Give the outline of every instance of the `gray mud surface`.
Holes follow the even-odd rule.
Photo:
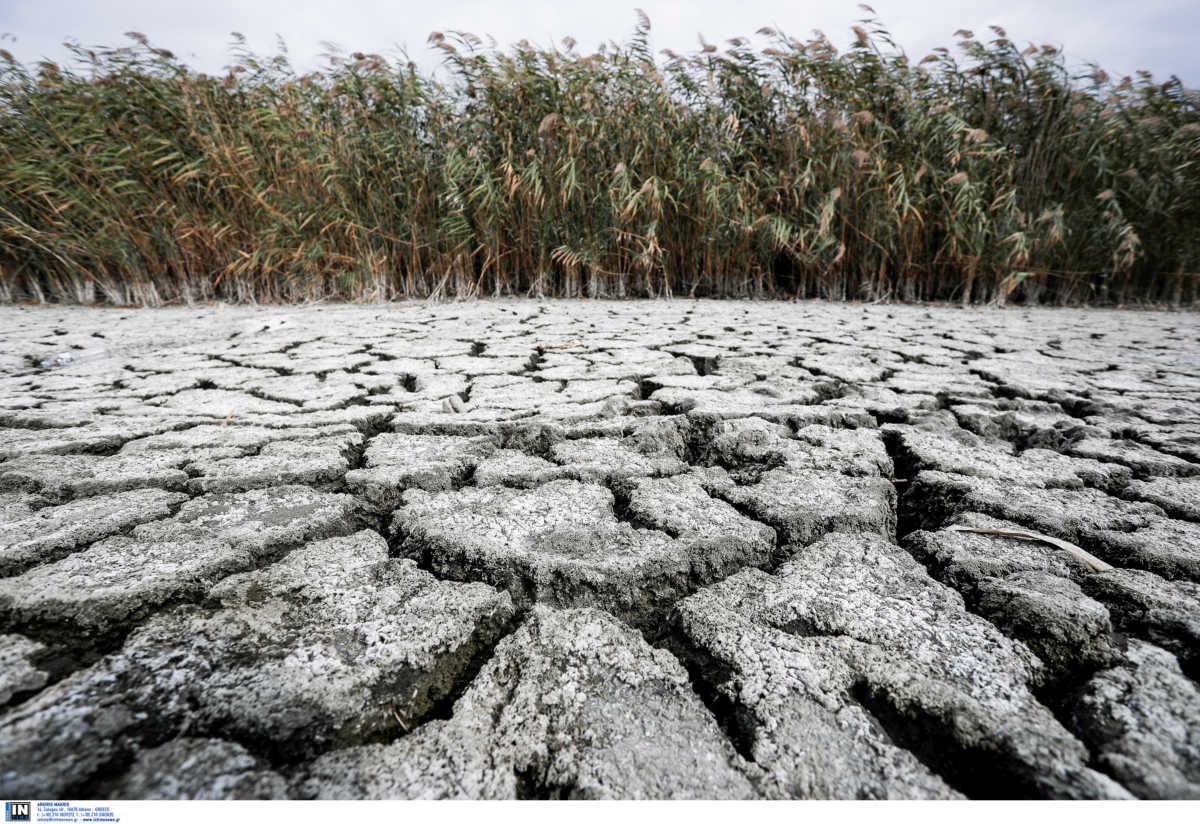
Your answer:
[[[1200,798],[1200,322],[1191,314],[684,301],[672,302],[502,302],[374,307],[106,309],[0,307],[0,796],[45,798]]]

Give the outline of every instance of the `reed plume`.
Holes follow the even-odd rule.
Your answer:
[[[443,81],[405,60],[329,49],[323,69],[300,74],[285,54],[257,55],[236,37],[231,70],[217,77],[197,72],[137,32],[126,47],[95,51],[73,45],[74,63],[25,65],[0,51],[0,299],[156,304],[168,301],[453,298],[493,295],[805,297],[920,300],[1185,303],[1196,300],[1200,250],[1200,100],[1175,77],[1161,83],[1144,73],[1115,82],[1096,67],[1076,77],[1053,46],[1018,48],[1001,29],[989,43],[962,29],[957,52],[942,48],[913,63],[873,15],[858,22],[845,52],[820,33],[805,43],[773,28],[682,54],[651,52],[649,19],[640,11],[630,39],[585,55],[569,37],[559,49],[522,43],[503,51],[466,32],[433,32],[428,39],[449,72]]]

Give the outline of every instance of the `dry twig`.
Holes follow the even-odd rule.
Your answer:
[[[1029,541],[1045,543],[1055,547],[1065,552],[1092,571],[1101,572],[1112,570],[1112,566],[1088,553],[1073,543],[1039,533],[1027,531],[1005,530],[967,527],[960,525],[951,525],[948,529],[952,531],[1005,536]]]

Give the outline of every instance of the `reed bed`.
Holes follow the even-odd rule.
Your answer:
[[[986,39],[961,30],[957,46],[911,60],[873,15],[853,26],[853,42],[841,52],[820,32],[805,42],[771,29],[685,54],[651,53],[648,20],[640,12],[631,38],[583,55],[570,37],[550,48],[522,42],[504,50],[465,32],[433,33],[429,44],[444,54],[444,72],[422,73],[403,55],[329,54],[321,70],[299,75],[285,53],[257,56],[236,39],[229,73],[206,76],[133,32],[130,46],[96,51],[73,46],[73,63],[24,65],[0,50],[0,299],[139,304],[202,301],[375,300],[520,295],[580,297],[689,296],[1186,304],[1196,302],[1200,248],[1200,99],[1177,79],[1110,78],[1095,65],[1078,77],[1054,46],[1018,46],[996,27]]]

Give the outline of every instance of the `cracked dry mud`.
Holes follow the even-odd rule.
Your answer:
[[[0,307],[0,794],[7,797],[292,798],[1200,798],[1200,325],[1193,314],[714,302],[484,302],[376,307],[105,309]],[[1037,533],[1077,545],[1086,555],[1004,533]]]

